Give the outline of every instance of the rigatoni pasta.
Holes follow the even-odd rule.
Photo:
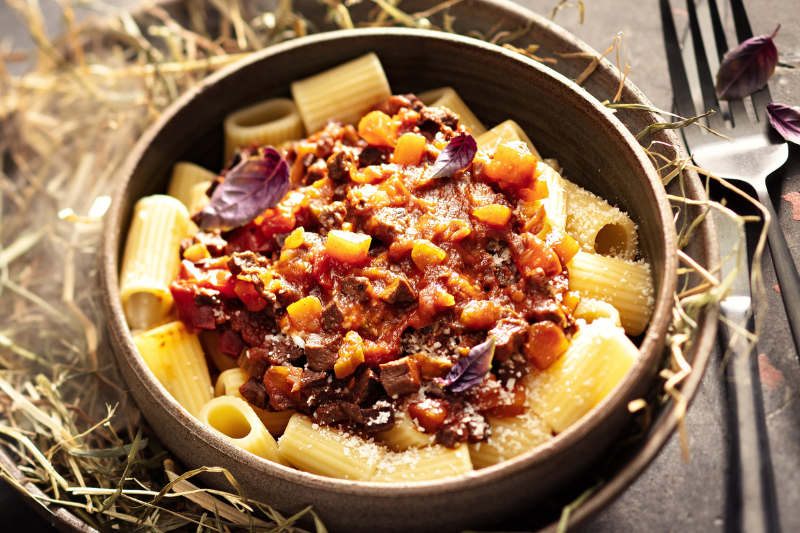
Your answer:
[[[358,122],[370,109],[391,95],[387,79],[379,60],[373,52],[364,56],[322,73],[292,84],[291,91],[307,132],[315,132],[331,119],[353,124]]]
[[[134,337],[134,343],[148,366],[158,380],[181,406],[196,417],[206,403],[212,399],[212,387],[204,353],[196,334],[190,332],[183,323],[175,321],[139,334]]]
[[[180,258],[177,252],[181,240],[186,235],[189,222],[188,212],[181,202],[169,196],[156,195],[139,200],[135,205],[122,262],[120,277],[120,295],[129,325],[136,330],[154,326],[165,317],[172,305],[173,298],[169,289],[170,284],[177,274]]]
[[[227,117],[224,124],[225,136],[225,162],[230,161],[236,149],[247,147],[255,143],[263,145],[279,145],[287,141],[298,140],[303,136],[303,124],[294,102],[290,99],[284,98],[275,98],[247,107],[232,114]]]
[[[138,334],[136,343],[154,374],[185,408],[227,440],[266,459],[315,474],[357,481],[412,482],[470,473],[528,452],[567,428],[608,395],[634,363],[639,352],[625,334],[638,335],[645,330],[653,304],[652,280],[647,265],[631,261],[637,254],[636,228],[628,216],[563,178],[557,160],[543,160],[520,125],[510,120],[487,131],[450,87],[426,93],[391,97],[378,57],[371,54],[292,85],[293,100],[274,100],[233,113],[226,121],[226,151],[242,148],[237,165],[191,187],[177,187],[200,227],[179,247],[183,234],[176,225],[168,267],[174,270],[169,291],[180,321]],[[272,185],[282,192],[239,218],[228,213],[246,210],[249,197],[270,196]],[[149,323],[155,313],[135,301],[129,324]],[[294,133],[275,136],[273,116],[290,117]],[[228,183],[236,183],[236,210],[226,203]],[[214,363],[214,399],[205,355]],[[130,239],[142,254],[140,230],[132,231]],[[182,204],[151,197],[178,213]],[[163,267],[146,267],[141,275],[162,275]],[[285,143],[301,135],[298,115],[310,137]],[[250,189],[247,181],[262,175],[268,178]],[[480,365],[481,371],[463,372],[462,365]],[[166,335],[180,337],[180,342],[162,342]],[[624,238],[607,229],[619,226]]]

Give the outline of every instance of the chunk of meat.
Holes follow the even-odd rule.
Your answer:
[[[358,165],[361,169],[366,166],[381,165],[389,162],[392,151],[391,149],[383,149],[371,146],[361,151],[358,158]]]
[[[370,235],[378,238],[384,243],[388,245],[398,236],[405,232],[409,225],[409,216],[405,209],[401,208],[383,207],[376,211],[367,221],[364,226],[365,231]]]
[[[341,293],[359,303],[365,302],[369,300],[369,294],[368,290],[370,286],[369,280],[365,277],[357,276],[342,279],[338,287]]]
[[[323,330],[327,332],[336,332],[340,327],[344,320],[344,316],[339,306],[335,301],[332,301],[323,309],[320,321],[322,325]]]
[[[340,421],[347,420],[350,418],[342,407],[342,402],[338,401],[330,401],[318,406],[314,412],[313,417],[314,421],[326,425],[330,425]]]
[[[308,365],[311,370],[323,372],[324,371],[332,370],[338,355],[338,351],[342,341],[342,336],[338,334],[309,334],[305,340],[305,353]]]
[[[420,117],[417,122],[417,126],[422,134],[431,139],[446,128],[452,130],[456,130],[458,126],[458,116],[447,108],[441,107],[435,107],[433,108],[424,108],[420,113]]]
[[[322,208],[318,217],[320,225],[325,231],[329,231],[333,229],[340,228],[344,222],[347,211],[345,204],[341,201],[337,201],[325,206]]]
[[[303,356],[303,350],[296,345],[293,340],[287,337],[269,336],[261,346],[252,348],[248,351],[251,358],[256,357],[264,359],[271,365],[280,366],[285,366],[287,363],[295,361]]]
[[[362,405],[371,405],[376,402],[379,398],[385,395],[385,391],[381,384],[378,375],[372,369],[366,368],[356,375],[350,388],[351,392],[352,401],[357,404]]]
[[[464,409],[451,404],[448,415],[444,423],[436,432],[436,442],[448,448],[454,448],[464,442],[480,442],[488,438],[492,432],[489,423],[482,414]]]
[[[266,357],[266,351],[261,348],[255,347],[257,348],[252,348],[242,353],[236,363],[249,375],[257,379],[261,379],[264,375],[270,364]]]
[[[379,294],[379,298],[389,304],[396,304],[400,305],[414,303],[417,299],[417,298],[411,285],[407,278],[401,275],[393,281]]]
[[[489,331],[489,335],[495,336],[495,348],[494,359],[498,361],[504,361],[509,359],[513,353],[517,352],[527,339],[529,325],[527,321],[517,318],[503,318]]]
[[[269,401],[266,388],[260,379],[252,378],[239,387],[240,393],[249,404],[260,409],[266,409]]]
[[[328,172],[328,177],[335,182],[340,182],[350,178],[350,166],[353,162],[350,154],[343,151],[335,153],[328,158],[326,163]]]
[[[416,361],[409,357],[404,357],[400,359],[380,365],[380,375],[381,383],[389,396],[396,398],[403,395],[411,394],[419,390],[421,384],[419,367]]]
[[[391,430],[395,423],[395,415],[392,407],[387,401],[387,405],[377,405],[371,408],[361,409],[362,421],[363,426],[366,432],[371,433]]]
[[[394,116],[403,108],[405,108],[419,112],[424,108],[424,104],[413,94],[408,94],[404,95],[393,95],[378,105],[377,109],[390,116]]]
[[[259,346],[266,341],[267,336],[279,333],[279,329],[273,317],[268,314],[269,306],[263,310],[258,312],[249,312],[244,309],[234,309],[230,311],[230,323],[233,330],[241,333],[242,338],[247,345],[252,346]]]

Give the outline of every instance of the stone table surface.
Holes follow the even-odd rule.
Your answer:
[[[588,523],[584,530],[593,533],[628,532],[709,532],[725,530],[728,418],[724,384],[720,376],[720,355],[718,349],[686,418],[692,459],[684,463],[674,435],[656,459],[627,491]],[[765,318],[765,328],[758,347],[765,408],[783,532],[800,531],[800,423],[800,367],[791,339],[769,254],[765,253],[762,263],[767,297],[756,297],[756,313]],[[585,24],[580,25],[578,9],[570,8],[558,12],[554,20],[599,51],[605,51],[619,31],[624,32],[629,47],[628,62],[633,68],[629,77],[659,109],[672,110],[672,96],[662,38],[658,0],[585,0]],[[783,25],[775,40],[781,63],[770,83],[773,100],[790,105],[800,106],[800,3],[796,0],[745,0],[754,34],[771,34],[779,22]],[[800,209],[797,221],[792,218],[792,205],[780,197],[800,190],[800,146],[790,145],[790,162],[772,178],[771,193],[780,221],[794,256],[800,259]],[[39,517],[4,481],[0,486],[0,531],[54,532],[54,528]],[[12,38],[15,48],[30,48],[30,42],[21,31],[21,25],[4,0],[0,0],[0,42]],[[680,33],[685,36],[687,16],[684,0],[672,0],[672,7]],[[557,0],[520,0],[520,4],[542,14],[549,14]],[[57,6],[49,0],[42,1],[49,29],[55,30],[59,26]],[[724,19],[730,25],[730,13],[726,0],[719,0]],[[754,224],[748,230],[752,237],[760,228]],[[742,203],[729,199],[734,207],[743,208]]]

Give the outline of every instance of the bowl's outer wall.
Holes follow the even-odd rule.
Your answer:
[[[640,242],[643,256],[654,266],[656,286],[671,293],[675,286],[664,283],[662,265],[674,265],[674,257],[666,253],[662,210],[638,158],[610,120],[598,120],[597,108],[573,95],[567,85],[508,55],[468,46],[462,42],[387,33],[391,36],[349,34],[338,39],[327,36],[298,49],[295,44],[281,48],[280,70],[275,69],[274,50],[261,61],[251,62],[215,84],[206,85],[157,132],[133,159],[138,161],[123,200],[115,234],[119,253],[135,199],[164,190],[174,161],[190,160],[215,170],[222,166],[222,121],[227,113],[264,98],[288,95],[289,83],[373,50],[381,57],[394,92],[416,92],[444,85],[453,86],[487,126],[512,118],[522,125],[542,153],[558,158],[570,177],[626,209],[640,226]],[[495,522],[503,515],[520,511],[522,506],[551,494],[591,464],[616,436],[629,417],[624,405],[645,392],[655,368],[665,328],[647,335],[642,346],[655,355],[635,369],[640,380],[610,407],[608,399],[598,410],[608,416],[601,423],[579,423],[539,451],[535,462],[515,460],[477,476],[415,486],[412,491],[399,486],[390,490],[323,479],[269,465],[198,428],[199,424],[171,400],[164,401],[164,393],[133,351],[118,303],[111,302],[111,328],[123,376],[152,427],[186,466],[223,465],[247,488],[249,496],[291,513],[312,504],[332,530],[374,531],[377,522],[387,531],[456,531]],[[213,486],[226,486],[221,475],[208,475],[204,481]],[[115,277],[105,271],[106,283]]]

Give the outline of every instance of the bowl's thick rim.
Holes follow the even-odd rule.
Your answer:
[[[210,76],[197,87],[179,98],[140,139],[125,163],[113,201],[105,219],[101,264],[104,297],[110,326],[127,362],[139,376],[146,380],[148,391],[178,422],[183,424],[205,442],[239,462],[270,475],[289,481],[297,481],[310,488],[375,497],[392,497],[404,492],[422,496],[491,484],[511,470],[525,469],[545,462],[573,446],[602,423],[606,413],[625,408],[623,404],[645,376],[654,358],[659,358],[669,323],[677,277],[676,236],[670,207],[659,178],[639,144],[624,125],[584,89],[562,75],[535,61],[509,50],[468,37],[433,31],[399,28],[382,28],[334,31],[309,36],[279,44],[261,51],[242,62],[229,66]],[[386,38],[413,36],[452,42],[506,56],[555,79],[588,104],[618,133],[637,158],[655,194],[663,230],[664,241],[661,251],[665,259],[663,280],[651,323],[641,345],[643,355],[620,383],[593,411],[556,437],[532,451],[497,465],[459,476],[426,482],[384,484],[333,479],[291,469],[266,461],[241,450],[220,437],[187,414],[157,381],[138,354],[127,326],[119,298],[117,270],[118,228],[122,214],[122,205],[130,176],[143,152],[160,130],[183,107],[208,87],[244,66],[314,43],[370,36]]]

